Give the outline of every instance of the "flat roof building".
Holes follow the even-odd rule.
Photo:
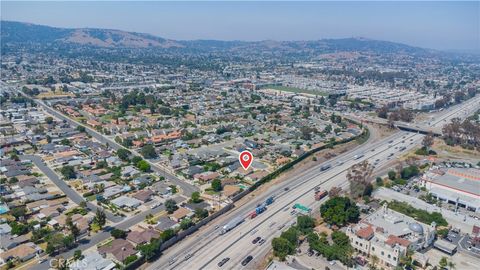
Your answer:
[[[430,225],[417,222],[413,218],[387,208],[386,202],[381,208],[358,223],[347,228],[346,234],[350,239],[351,244],[354,249],[365,256],[375,256],[379,259],[379,263],[387,268],[395,268],[399,263],[401,257],[406,255],[407,250],[412,250],[414,251],[423,249],[431,245],[434,240],[436,231],[435,230],[436,225],[434,222]]]
[[[442,201],[476,212],[480,211],[480,170],[473,168],[446,168],[434,167],[422,176],[422,184],[432,195],[434,197]]]

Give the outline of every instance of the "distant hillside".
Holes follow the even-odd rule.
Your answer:
[[[58,42],[61,43],[69,43],[81,45],[89,45],[101,47],[126,47],[135,48],[158,47],[166,48],[173,47],[179,47],[183,46],[174,41],[165,39],[151,35],[141,33],[127,32],[118,30],[85,28],[77,29],[58,28],[19,22],[1,21],[1,36],[2,42],[9,43],[32,43],[49,44]]]
[[[398,43],[360,38],[326,39],[311,41],[275,41],[269,40],[252,42],[240,41],[199,40],[185,41],[170,40],[148,34],[122,31],[118,30],[85,28],[73,29],[59,28],[20,22],[1,21],[1,30],[2,48],[8,47],[9,51],[15,50],[14,44],[21,45],[35,44],[39,45],[58,46],[90,46],[102,48],[132,48],[139,49],[148,48],[179,49],[185,52],[229,52],[266,53],[278,55],[299,54],[309,55],[313,54],[339,52],[364,51],[378,53],[390,53],[427,54],[433,52],[431,50],[414,47]]]

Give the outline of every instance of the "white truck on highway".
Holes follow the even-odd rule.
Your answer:
[[[365,155],[363,154],[356,154],[358,155],[354,155],[353,159],[356,160],[361,158]]]
[[[220,234],[222,235],[231,230],[240,224],[245,220],[245,218],[241,216],[237,216],[239,217],[236,217],[223,226]]]

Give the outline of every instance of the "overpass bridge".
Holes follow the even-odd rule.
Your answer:
[[[431,134],[434,136],[442,136],[442,132],[441,128],[418,124],[411,124],[398,121],[394,122],[394,126],[400,129],[401,130],[423,134]]]

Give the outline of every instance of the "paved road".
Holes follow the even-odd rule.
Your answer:
[[[31,160],[56,186],[70,199],[77,204],[79,204],[84,201],[84,198],[71,188],[67,184],[67,183],[60,178],[59,175],[43,163],[43,161],[41,157],[34,155],[22,155],[19,159],[26,160]],[[124,218],[122,217],[113,215],[110,211],[105,211],[106,216],[108,220],[114,223],[120,222]],[[92,211],[96,212],[98,208],[102,209],[104,208],[99,207],[94,204],[87,202],[87,207],[93,210]]]
[[[79,246],[69,251],[59,254],[64,258],[69,258],[73,257],[75,250],[79,249],[83,251],[92,247],[104,241],[110,237],[110,232],[109,232],[112,227],[108,228],[108,227],[102,231],[95,234],[93,236],[82,239],[79,240]],[[156,215],[160,212],[165,210],[164,204],[154,209],[149,209],[131,217],[115,225],[114,227],[119,229],[126,230],[132,226],[144,220],[148,214]],[[57,256],[49,257],[47,261],[41,264],[34,265],[28,269],[37,270],[42,270],[49,269],[49,260]],[[179,204],[186,199],[181,196],[176,196],[172,198]]]
[[[242,269],[240,262],[248,255],[254,256],[254,260],[244,268],[251,266],[256,260],[255,255],[260,254],[266,249],[270,249],[269,241],[294,222],[295,217],[290,214],[292,204],[297,202],[317,210],[321,202],[315,202],[313,198],[313,187],[320,185],[322,189],[329,189],[333,186],[340,186],[347,189],[348,184],[345,177],[346,170],[352,165],[364,160],[373,161],[379,159],[377,167],[381,167],[421,143],[423,135],[405,132],[400,132],[383,140],[363,145],[363,146],[329,161],[330,164],[334,164],[339,160],[344,161],[343,165],[333,167],[328,171],[321,172],[315,167],[300,174],[289,182],[279,184],[272,187],[263,194],[251,200],[243,206],[233,210],[209,224],[207,229],[181,242],[164,252],[163,256],[149,267],[149,269],[218,269],[217,262],[228,256],[230,259],[221,269]],[[215,227],[224,225],[227,221],[237,216],[246,217],[251,210],[271,194],[276,194],[276,201],[270,206],[266,212],[253,219],[247,219],[231,231],[221,236]],[[439,117],[432,121],[432,126],[440,126],[454,117],[467,115],[467,111],[475,111],[480,105],[477,98],[459,106],[455,106],[450,110],[442,112]],[[261,246],[252,244],[251,242],[257,235],[268,241]],[[362,158],[353,160],[353,156],[361,153],[365,154]],[[405,150],[401,151],[394,149],[394,146],[406,146]],[[289,186],[290,191],[283,191],[285,186]],[[185,259],[187,254],[192,254],[191,258]]]
[[[126,148],[113,140],[98,132],[90,127],[72,119],[60,112],[54,109],[41,100],[35,99],[33,100],[49,113],[62,120],[64,120],[74,127],[81,126],[85,127],[87,133],[103,144],[107,145],[115,150],[122,148],[126,149],[130,151],[135,154],[140,156],[140,154],[134,150]],[[162,169],[159,165],[147,160],[150,164],[153,171],[164,177],[174,184],[180,187],[185,195],[189,197],[193,192],[199,191],[199,188],[185,181],[180,179],[174,175]],[[9,87],[11,91],[15,91],[29,98],[31,98],[23,93],[22,91],[16,89],[12,86],[6,85],[5,83],[2,83],[5,87]]]

